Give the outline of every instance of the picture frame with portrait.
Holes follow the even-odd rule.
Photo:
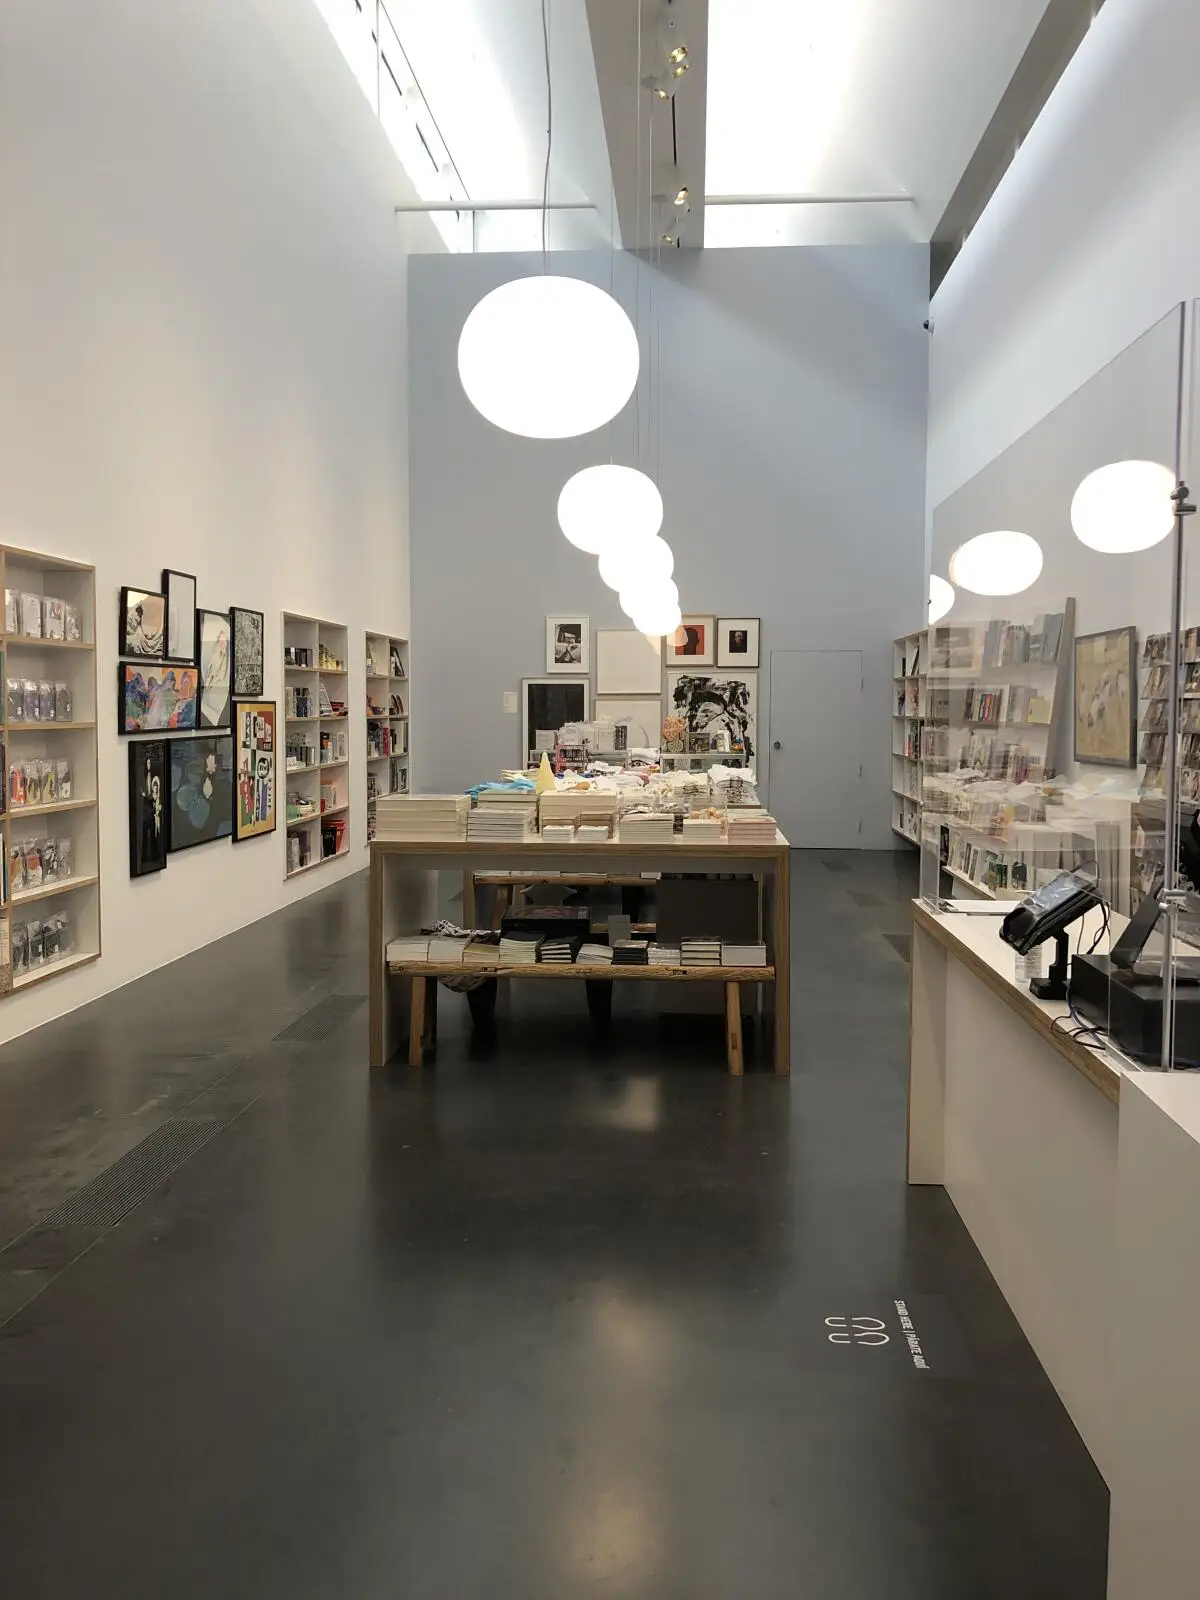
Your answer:
[[[689,614],[682,616],[680,625],[675,634],[666,640],[666,664],[688,667],[714,664],[714,616]]]
[[[716,621],[716,666],[723,668],[742,668],[755,671],[760,665],[760,647],[759,643],[760,619],[755,617],[730,618],[722,617]]]

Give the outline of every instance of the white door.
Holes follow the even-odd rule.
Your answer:
[[[771,653],[769,786],[770,808],[789,843],[798,848],[860,848],[862,827],[863,677],[861,652],[784,650]]]

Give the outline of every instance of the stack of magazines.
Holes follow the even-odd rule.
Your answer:
[[[776,843],[777,823],[773,817],[761,810],[743,813],[731,812],[728,820],[727,837],[730,844],[748,844],[757,843],[772,844]]]
[[[520,842],[531,834],[537,815],[536,800],[521,791],[492,791],[486,793],[468,815],[467,838],[472,841],[491,842]]]
[[[539,933],[503,933],[499,945],[499,960],[501,965],[506,966],[533,965],[537,963],[543,936]]]
[[[681,963],[684,967],[705,966],[719,967],[722,962],[722,943],[718,938],[694,937],[682,939],[680,947]]]
[[[674,833],[674,813],[637,810],[623,815],[620,825],[620,838],[623,843],[648,842],[670,842]]]
[[[546,937],[541,946],[539,960],[545,964],[573,964],[582,945],[582,938],[578,935],[563,937]]]
[[[429,949],[430,941],[427,935],[404,935],[391,940],[386,947],[386,960],[391,965],[406,964],[416,962],[423,962],[429,959]]]
[[[576,959],[576,965],[602,965],[613,964],[613,951],[610,945],[590,942],[585,942],[580,946]]]
[[[721,949],[722,965],[729,967],[766,967],[767,961],[766,944],[743,944],[722,942]]]
[[[677,967],[682,964],[680,947],[653,943],[649,946],[648,957],[648,964],[652,967]]]
[[[646,941],[635,939],[616,940],[612,948],[612,965],[644,966],[648,965],[648,946]]]
[[[391,795],[379,797],[376,802],[376,838],[382,841],[419,841],[461,840],[466,838],[470,799],[468,795],[441,795],[409,796]]]
[[[487,967],[499,965],[499,955],[500,933],[485,932],[475,935],[466,945],[463,955],[463,964],[467,966]]]

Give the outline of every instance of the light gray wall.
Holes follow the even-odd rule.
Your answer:
[[[472,409],[457,379],[456,348],[462,322],[479,297],[503,281],[542,268],[538,256],[412,257],[409,277],[410,501],[415,782],[420,790],[459,789],[519,760],[519,718],[502,713],[502,694],[544,671],[545,616],[578,608],[598,627],[626,626],[615,595],[600,582],[593,559],[569,547],[556,526],[555,507],[562,482],[582,466],[611,458],[644,467],[660,484],[684,611],[762,617],[758,734],[767,778],[771,650],[862,649],[866,668],[864,845],[884,848],[895,841],[890,829],[891,640],[923,620],[927,341],[927,251],[916,245],[664,253],[661,269],[621,254],[554,255],[552,269],[611,286],[639,323],[644,357],[639,393],[613,427],[578,440],[523,440],[495,428]]]

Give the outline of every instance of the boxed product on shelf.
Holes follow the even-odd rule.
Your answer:
[[[8,770],[8,794],[10,807],[15,810],[24,807],[44,806],[72,801],[73,795],[73,767],[67,759],[25,758],[10,763]]]

